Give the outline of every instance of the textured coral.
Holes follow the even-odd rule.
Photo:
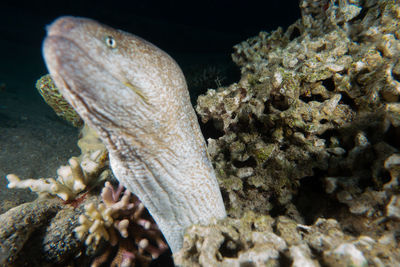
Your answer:
[[[382,236],[376,240],[364,235],[356,237],[344,233],[337,221],[333,219],[319,219],[311,226],[299,224],[285,216],[281,216],[275,219],[269,216],[256,215],[250,212],[239,219],[227,218],[213,225],[207,226],[194,225],[187,230],[183,249],[174,255],[175,263],[180,266],[239,266],[296,266],[300,267],[331,266],[397,266],[400,262],[400,255],[398,251],[398,243],[395,239],[396,233],[392,232]]]
[[[101,194],[102,198],[102,203],[91,202],[85,205],[85,214],[79,217],[79,221],[80,225],[74,229],[79,239],[84,239],[86,244],[90,250],[97,250],[101,239],[108,241],[112,247],[118,246],[117,254],[111,262],[111,266],[132,266],[136,264],[142,264],[139,266],[146,266],[164,252],[168,247],[163,240],[162,235],[160,231],[155,223],[148,214],[143,205],[138,199],[127,190],[124,190],[120,185],[116,191],[109,182],[106,182]],[[110,260],[110,256],[112,248],[104,249],[102,254],[94,259],[91,266],[99,266]]]
[[[285,266],[291,263],[295,266],[391,266],[400,264],[399,254],[400,210],[400,154],[400,82],[400,6],[394,1],[320,1],[304,0],[300,3],[302,17],[284,32],[281,28],[271,33],[263,32],[234,47],[233,60],[241,69],[242,76],[239,82],[216,90],[211,89],[204,95],[199,97],[196,109],[212,138],[208,138],[208,150],[213,161],[229,215],[242,220],[238,221],[228,219],[213,227],[196,226],[190,229],[185,237],[185,246],[175,259],[184,266],[223,266],[228,264],[234,266]],[[242,217],[249,210],[278,217],[272,228],[274,234],[285,240],[284,246],[275,235],[258,242],[246,229],[242,237],[240,227],[232,228],[240,222],[246,224],[246,216]],[[292,220],[290,224],[279,224],[283,214]],[[271,236],[271,229],[260,230],[260,235]],[[289,239],[298,239],[293,245]],[[292,233],[284,236],[287,231]]]
[[[54,110],[57,115],[70,123],[75,127],[79,127],[83,125],[83,121],[73,108],[69,104],[64,98],[59,91],[55,85],[50,75],[48,74],[43,76],[37,81],[36,86],[37,89],[47,104]]]
[[[398,101],[400,93],[399,73],[400,45],[399,41],[400,7],[390,1],[349,2],[345,1],[301,1],[302,17],[285,32],[279,29],[271,33],[264,32],[234,47],[233,60],[241,67],[242,77],[240,81],[230,86],[208,91],[205,95],[199,97],[196,109],[204,123],[212,124],[223,135],[216,139],[209,139],[209,150],[231,215],[240,216],[246,209],[261,212],[270,211],[289,215],[301,222],[303,218],[293,203],[293,198],[298,196],[302,178],[314,177],[316,182],[333,177],[341,178],[356,185],[353,198],[358,198],[370,191],[380,191],[387,178],[384,161],[398,150],[400,105]],[[387,202],[392,193],[386,192],[381,204]]]
[[[87,233],[88,234],[85,239],[85,245],[91,245],[96,249],[102,237],[113,244],[117,243],[116,242],[114,233],[110,238],[109,230],[114,226],[120,233],[123,237],[127,238],[127,226],[128,220],[121,221],[113,219],[118,212],[125,211],[130,211],[134,208],[134,204],[129,202],[130,198],[130,191],[125,191],[124,195],[119,199],[122,190],[119,190],[114,201],[105,201],[103,196],[103,202],[97,205],[92,202],[85,205],[85,215],[81,215],[79,218],[80,225],[73,230],[77,233],[78,238],[83,239]],[[105,195],[107,191],[113,190],[112,186],[107,182],[101,194]]]

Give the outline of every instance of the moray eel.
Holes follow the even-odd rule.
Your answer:
[[[75,17],[60,17],[47,28],[47,35],[43,44],[43,54],[48,69],[57,86],[65,98],[75,109],[85,122],[97,132],[109,151],[110,163],[113,172],[120,183],[140,198],[159,226],[173,253],[177,252],[183,245],[184,229],[193,224],[208,224],[212,218],[223,218],[227,216],[213,168],[208,156],[204,139],[201,133],[195,113],[191,104],[184,75],[175,61],[166,53],[154,45],[137,36],[107,26],[90,19]]]

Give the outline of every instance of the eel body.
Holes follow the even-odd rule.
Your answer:
[[[173,253],[182,248],[184,229],[192,224],[208,224],[212,218],[224,218],[226,213],[219,188],[193,108],[191,104],[185,79],[181,70],[175,61],[166,53],[152,44],[134,35],[104,25],[90,19],[74,17],[60,17],[49,26],[43,46],[43,53],[47,67],[59,90],[89,126],[96,130],[108,149],[112,171],[120,183],[140,198],[159,226]]]

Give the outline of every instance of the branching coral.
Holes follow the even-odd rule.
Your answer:
[[[124,210],[128,211],[134,209],[134,204],[129,202],[131,193],[126,190],[119,201],[119,198],[123,188],[121,185],[116,193],[108,181],[102,191],[103,203],[96,206],[93,202],[85,205],[85,215],[80,215],[79,220],[80,226],[74,229],[80,239],[83,239],[86,233],[89,233],[85,240],[85,245],[91,245],[96,248],[102,237],[113,245],[115,245],[117,241],[114,233],[110,235],[108,230],[112,225],[118,230],[123,237],[127,237],[127,227],[130,221],[126,220],[121,221],[113,219],[118,213]]]
[[[104,171],[106,155],[104,151],[98,150],[88,154],[83,154],[81,158],[73,157],[68,161],[69,165],[61,166],[57,171],[58,176],[57,179],[52,178],[30,179],[21,180],[17,175],[11,174],[7,175],[6,177],[9,182],[8,188],[29,188],[34,192],[38,193],[40,197],[47,197],[50,195],[56,195],[66,201],[73,199],[90,185],[96,182],[106,179],[110,173],[108,169]]]
[[[101,197],[91,194],[97,192],[96,185],[110,176],[107,152],[97,135],[93,130],[85,126],[82,130],[82,136],[78,143],[82,153],[80,157],[72,157],[69,161],[69,165],[60,167],[57,171],[58,178],[20,180],[18,176],[11,174],[7,176],[9,188],[28,188],[39,194],[39,199],[50,198],[56,196],[64,200],[65,208],[66,217],[56,215],[57,226],[52,224],[51,230],[45,237],[47,244],[63,249],[67,246],[59,244],[58,235],[67,233],[55,233],[52,237],[52,231],[59,231],[60,225],[73,227],[75,224],[76,241],[73,236],[67,236],[68,241],[64,239],[60,242],[68,242],[71,251],[63,251],[58,253],[52,252],[49,260],[61,262],[80,247],[77,240],[83,240],[87,247],[87,255],[83,255],[76,260],[78,264],[85,264],[90,257],[94,267],[106,262],[111,262],[111,266],[134,266],[139,263],[142,267],[148,265],[152,259],[156,258],[168,248],[158,228],[139,200],[128,191],[124,191],[121,185],[116,191],[107,181],[101,193]],[[12,255],[9,260],[17,260],[24,262],[18,255]],[[24,243],[12,244],[21,247]],[[117,249],[116,254],[112,251]],[[102,240],[105,242],[100,246]],[[64,255],[59,257],[53,255]]]
[[[107,169],[108,163],[108,157],[107,152],[104,146],[98,138],[97,134],[91,129],[86,126],[81,131],[82,136],[78,142],[78,146],[80,147],[82,154],[78,157],[73,157],[68,160],[69,165],[61,166],[57,171],[57,179],[51,178],[29,179],[21,180],[16,174],[10,174],[6,176],[7,180],[9,181],[8,188],[29,188],[34,192],[38,193],[40,197],[47,197],[51,195],[56,195],[65,201],[73,200],[76,196],[90,186],[95,184],[100,181],[105,180],[110,174],[110,170]]]
[[[127,190],[123,191],[121,184],[116,191],[109,182],[106,182],[101,194],[103,202],[96,206],[94,202],[85,205],[85,215],[81,215],[79,218],[80,225],[74,229],[80,239],[85,239],[85,244],[96,250],[102,238],[110,242],[111,246],[118,246],[118,250],[117,255],[112,262],[110,266],[131,266],[134,262],[142,264],[141,266],[147,266],[151,260],[156,258],[169,247],[166,244],[162,239],[162,235],[155,223],[147,214],[143,205],[138,199]],[[93,262],[93,266],[98,266],[107,261],[110,253],[108,248],[104,253],[97,257]]]

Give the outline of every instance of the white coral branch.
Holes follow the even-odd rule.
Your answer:
[[[58,179],[51,178],[29,179],[21,180],[16,174],[10,174],[6,176],[7,180],[9,181],[8,188],[17,188],[24,189],[28,188],[32,191],[36,193],[41,197],[48,197],[52,195],[56,195],[65,201],[75,198],[80,193],[88,187],[94,181],[100,181],[106,179],[110,173],[109,169],[104,171],[99,175],[95,175],[104,167],[104,161],[102,158],[106,152],[103,150],[99,150],[89,153],[91,154],[83,154],[81,158],[73,157],[68,160],[69,165],[59,167],[57,171]]]
[[[76,195],[76,193],[72,191],[69,187],[64,185],[58,181],[52,178],[30,179],[21,180],[17,175],[13,174],[8,174],[10,175],[5,176],[9,183],[7,187],[10,188],[16,188],[23,189],[30,188],[34,192],[38,193],[42,197],[46,197],[50,195],[56,195],[65,201]]]

